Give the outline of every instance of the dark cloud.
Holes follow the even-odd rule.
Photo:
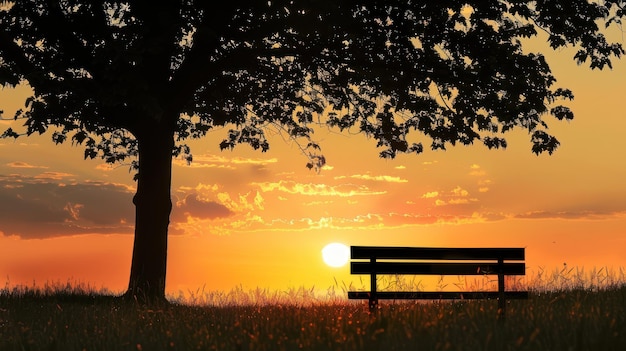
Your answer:
[[[100,182],[87,182],[67,184],[58,181],[54,178],[31,177],[16,175],[10,176],[0,176],[0,231],[5,235],[17,235],[25,239],[53,237],[71,235],[101,233],[132,233],[134,222],[134,208],[132,202],[134,190],[125,185]]]
[[[134,230],[134,219],[135,213],[132,201],[135,189],[123,184],[117,184],[98,181],[70,182],[64,181],[61,176],[47,172],[35,176],[13,175],[0,175],[0,235],[16,235],[24,239],[32,239],[84,234],[132,234]],[[171,217],[172,224],[187,222],[187,218],[212,219],[230,216],[234,213],[221,203],[201,200],[196,193],[187,195],[181,202],[173,198],[175,204]],[[184,234],[175,226],[170,226],[170,234]]]
[[[560,211],[556,212],[546,211],[536,211],[519,214],[515,215],[514,218],[523,219],[571,219],[569,220],[582,219],[595,220],[611,218],[617,216],[621,215],[625,212],[621,211],[608,211],[604,212],[596,211],[590,211]]]
[[[211,219],[227,217],[233,214],[232,211],[222,204],[212,201],[205,201],[198,198],[198,194],[193,193],[186,196],[185,199],[176,202],[176,206],[173,208],[172,215],[172,221],[179,222],[185,222],[187,217],[191,217],[203,219]]]

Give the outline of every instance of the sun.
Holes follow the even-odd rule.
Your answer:
[[[328,266],[335,267],[340,267],[345,265],[349,260],[350,255],[350,251],[349,247],[343,244],[339,243],[330,243],[325,246],[322,250],[322,256],[323,260]]]

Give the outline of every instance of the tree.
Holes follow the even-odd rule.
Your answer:
[[[505,133],[514,128],[527,129],[534,153],[553,152],[560,143],[547,132],[547,117],[570,120],[574,114],[565,106],[555,105],[558,100],[574,98],[570,90],[554,87],[555,79],[542,54],[524,52],[522,42],[544,30],[553,49],[571,45],[576,48],[575,61],[600,69],[611,66],[611,58],[625,54],[621,44],[608,42],[598,25],[619,25],[624,15],[624,1],[614,0],[592,3],[582,0],[436,1],[381,0],[288,0],[254,1],[232,0],[215,5],[200,0],[155,1],[17,0],[0,4],[0,85],[11,86],[25,81],[34,91],[14,118],[24,120],[24,130],[7,129],[2,137],[16,137],[50,131],[54,143],[70,142],[85,146],[85,158],[100,158],[112,163],[131,159],[137,173],[135,236],[128,296],[164,299],[166,268],[172,157],[193,159],[185,140],[202,137],[215,126],[229,126],[220,147],[225,150],[244,142],[264,152],[270,147],[263,131],[269,126],[277,127],[300,144],[309,159],[307,167],[319,169],[326,162],[313,138],[314,127],[321,125],[357,131],[377,140],[381,157],[392,158],[398,153],[421,153],[426,142],[434,149],[480,141],[489,148],[506,147]]]

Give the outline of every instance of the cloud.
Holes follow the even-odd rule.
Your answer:
[[[472,164],[470,167],[470,171],[469,175],[474,176],[484,176],[486,175],[486,171],[483,170],[480,166],[476,164]]]
[[[565,219],[574,220],[578,219],[595,220],[602,220],[619,217],[626,217],[626,210],[618,211],[609,211],[605,212],[588,210],[581,210],[579,211],[531,211],[510,216],[510,217],[518,219]]]
[[[70,177],[73,177],[74,175],[69,173],[57,172],[53,172],[49,171],[51,172],[44,172],[34,177],[37,179],[55,180],[59,180]]]
[[[132,202],[133,189],[125,185],[101,182],[77,182],[63,185],[58,179],[70,176],[64,173],[46,172],[44,176],[31,177],[14,175],[10,176],[0,176],[0,231],[6,235],[17,235],[26,239],[52,237],[81,234],[107,233],[132,233],[133,229],[134,209]]]
[[[211,219],[229,217],[234,213],[229,208],[217,202],[201,199],[197,193],[193,193],[187,195],[184,199],[176,202],[175,207],[172,212],[172,221],[185,222],[187,217],[192,217],[202,219]]]
[[[325,184],[299,183],[291,181],[281,181],[277,182],[271,182],[253,183],[251,184],[260,187],[263,192],[279,191],[291,194],[297,194],[309,196],[331,196],[348,197],[355,196],[378,195],[385,194],[387,191],[375,191],[371,190],[365,186],[350,184],[345,184],[334,186],[327,185]]]
[[[184,166],[190,168],[204,168],[225,169],[234,170],[237,168],[229,164],[206,163],[195,162],[195,161],[191,163],[187,163],[187,161],[178,159],[174,159],[176,160],[173,160],[173,164],[179,166]]]
[[[468,204],[477,202],[479,200],[472,198],[452,198],[452,199],[445,201],[446,200],[437,199],[435,202],[435,206],[440,206],[455,205],[466,205]]]
[[[101,164],[96,165],[95,169],[100,171],[107,172],[114,170],[117,167],[113,165],[105,163],[101,163]]]
[[[490,183],[491,185],[491,180],[487,179],[483,180],[480,180],[478,183],[478,191],[482,193],[488,192],[490,188],[489,187]]]
[[[248,212],[253,211],[258,208],[258,209],[262,209],[263,197],[257,192],[252,198],[251,193],[240,194],[234,199],[226,192],[222,192],[217,194],[218,199],[229,209],[234,212]]]
[[[379,181],[393,183],[406,183],[409,181],[408,180],[393,176],[383,175],[378,176],[366,175],[368,174],[364,175],[356,174],[358,175],[344,176],[338,176],[334,178],[338,180],[347,178],[364,180]]]
[[[480,193],[484,193],[489,191],[489,185],[492,181],[488,179],[484,179],[483,177],[487,176],[487,172],[480,167],[480,166],[476,164],[472,164],[470,167],[470,171],[469,175],[475,177],[482,178],[478,180],[478,190]]]
[[[459,185],[452,190],[452,194],[455,196],[460,197],[467,197],[469,194],[468,190],[462,189]]]
[[[476,199],[460,198],[456,198],[448,201],[448,204],[455,205],[468,204],[471,202],[475,202],[478,200]]]
[[[310,206],[329,205],[334,203],[334,201],[332,200],[327,200],[323,201],[316,201],[306,202],[302,204],[305,206]]]
[[[193,155],[193,160],[189,165],[184,159],[178,159],[174,160],[174,164],[194,168],[207,168],[230,169],[236,169],[238,165],[244,165],[265,166],[269,164],[277,163],[278,159],[274,158],[268,159],[252,158],[236,157],[230,158],[213,154],[209,154],[205,155]]]
[[[36,166],[29,164],[25,162],[11,162],[6,164],[8,167],[13,168],[33,169],[42,168],[47,168],[49,167],[41,166]]]
[[[192,231],[198,234],[209,233],[223,235],[228,235],[238,232],[276,231],[295,232],[318,230],[353,230],[357,231],[368,230],[377,230],[395,228],[402,228],[438,224],[455,224],[484,222],[489,220],[477,213],[471,213],[464,215],[453,215],[447,214],[437,215],[414,213],[369,213],[352,216],[331,216],[323,215],[316,217],[282,218],[267,218],[257,214],[248,213],[236,218],[209,223],[208,222],[189,223],[184,227],[187,232]]]
[[[462,205],[467,204],[478,201],[478,199],[469,197],[469,192],[461,187],[457,186],[450,191],[446,192],[440,192],[436,191],[428,192],[422,195],[422,198],[431,198],[436,199],[434,203],[436,207],[451,205]]]
[[[511,217],[506,214],[501,212],[481,212],[480,215],[486,222],[492,222],[504,220],[509,218]]]
[[[258,209],[259,208],[260,210],[264,210],[264,199],[259,192],[257,192],[254,198],[254,203]]]
[[[52,237],[87,234],[134,234],[135,209],[132,200],[135,192],[134,188],[126,185],[99,181],[63,182],[70,175],[63,173],[47,172],[42,176],[28,176],[18,175],[0,176],[0,233],[6,236],[15,235],[25,239],[40,239]],[[182,234],[185,223],[226,218],[236,214],[231,208],[219,202],[204,199],[196,190],[217,190],[215,186],[200,184],[180,201],[173,196],[174,205],[171,216],[170,235]],[[258,192],[248,197],[240,196],[237,209],[248,206],[263,209],[263,198]]]
[[[198,194],[213,193],[215,192],[221,187],[217,184],[207,184],[200,182],[195,187],[183,186],[179,187],[177,190],[178,192],[187,193],[200,193]]]
[[[422,198],[434,198],[438,196],[439,196],[439,192],[435,191],[431,191],[433,192],[428,192],[422,195]]]

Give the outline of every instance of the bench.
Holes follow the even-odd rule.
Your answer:
[[[525,275],[525,248],[454,248],[351,246],[351,274],[365,274],[370,275],[371,283],[370,291],[348,291],[348,299],[368,299],[370,310],[377,309],[379,299],[425,299],[429,300],[452,299],[498,299],[498,317],[504,318],[506,299],[528,299],[528,291],[506,291],[504,277],[508,275]],[[377,275],[407,275],[463,275],[498,275],[498,291],[377,291]]]

